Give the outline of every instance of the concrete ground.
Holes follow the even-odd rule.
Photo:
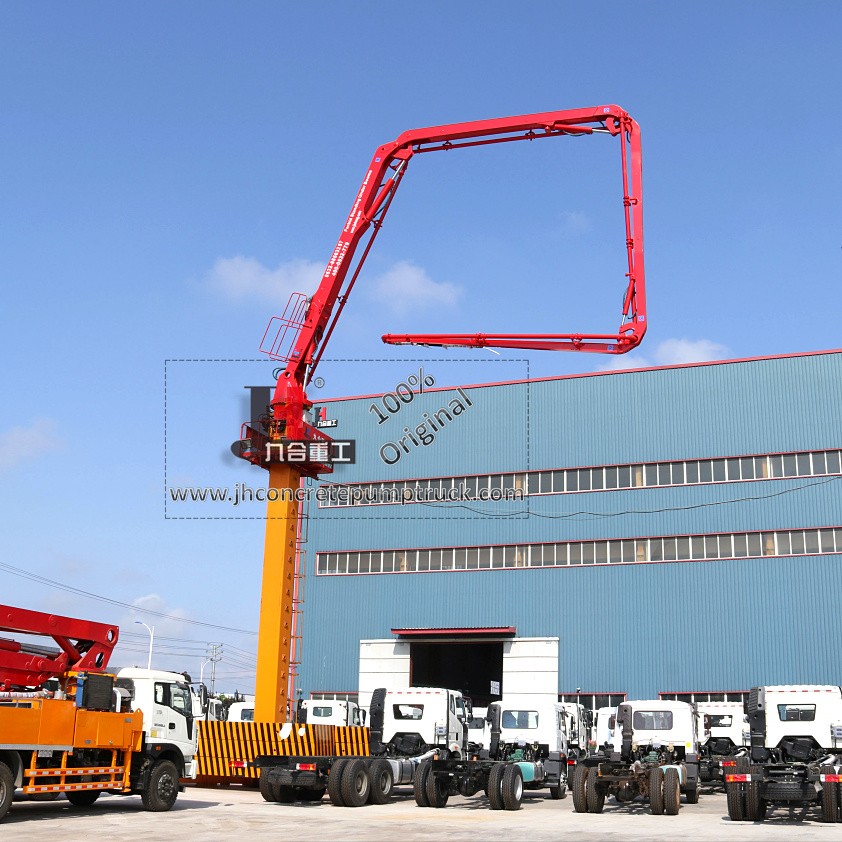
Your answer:
[[[73,809],[64,798],[50,802],[16,802],[0,826],[0,839],[33,842],[53,842],[57,839],[102,839],[117,842],[137,842],[141,840],[200,840],[204,842],[257,842],[288,839],[297,842],[343,840],[435,840],[507,842],[518,839],[556,841],[570,833],[578,840],[614,840],[621,842],[675,841],[784,840],[827,840],[833,842],[842,839],[842,825],[822,824],[817,807],[793,816],[778,809],[763,824],[733,823],[728,820],[724,794],[704,793],[697,805],[682,804],[678,817],[652,816],[644,803],[624,807],[608,802],[602,815],[575,814],[570,797],[554,802],[543,792],[527,793],[520,812],[489,811],[486,798],[452,798],[444,809],[422,809],[416,806],[410,790],[399,789],[390,804],[353,809],[332,807],[326,796],[321,803],[284,805],[264,802],[257,790],[190,788],[181,794],[173,810],[167,813],[146,813],[137,797],[102,796],[94,806],[86,810]]]

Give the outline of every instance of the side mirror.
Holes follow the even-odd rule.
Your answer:
[[[202,712],[206,713],[208,709],[209,699],[207,688],[203,683],[199,685],[199,695]]]
[[[362,710],[359,710],[360,721],[363,726],[366,724],[366,711]]]

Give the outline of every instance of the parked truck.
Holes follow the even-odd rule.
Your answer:
[[[369,755],[336,756],[258,756],[253,763],[260,769],[260,790],[265,800],[286,803],[298,800],[306,801],[321,800],[326,791],[333,805],[358,807],[368,803],[388,803],[395,785],[413,785],[418,767],[437,752],[447,756],[461,756],[469,748],[467,723],[471,716],[470,702],[457,691],[439,688],[411,688],[396,690],[374,690],[369,710]],[[307,723],[315,721],[311,716],[313,709],[324,705],[322,701],[307,707]]]
[[[739,754],[745,754],[749,741],[747,719],[743,704],[739,702],[699,702],[697,706],[700,722],[701,755],[700,760],[700,778],[701,782],[724,784],[723,762],[732,760]]]
[[[445,756],[441,752],[420,764],[414,783],[415,800],[418,806],[440,808],[446,805],[450,795],[472,796],[484,791],[492,810],[518,810],[521,806],[524,790],[548,788],[552,799],[562,798],[566,795],[568,751],[567,732],[570,716],[562,704],[522,701],[510,705],[505,699],[489,704],[486,716],[490,727],[489,749]]]
[[[688,804],[697,803],[699,796],[699,757],[700,747],[696,710],[690,703],[656,700],[623,702],[617,708],[614,731],[610,742],[594,755],[584,758],[577,763],[572,785],[575,812],[601,813],[607,796],[612,794],[619,803],[628,803],[639,797],[648,798],[652,815],[675,815],[679,812],[680,796],[684,793]]]
[[[102,792],[140,795],[145,810],[168,811],[176,801],[182,778],[194,774],[195,737],[190,690],[181,675],[145,670],[123,670],[119,678],[105,671],[119,634],[117,627],[109,625],[0,605],[0,631],[51,638],[54,647],[0,637],[0,820],[8,813],[16,788],[26,795],[63,793],[75,807],[90,807]]]
[[[726,792],[729,817],[734,821],[763,821],[769,809],[778,806],[794,807],[820,805],[823,821],[830,823],[842,821],[840,784],[842,768],[842,688],[828,685],[755,687],[750,691],[747,706],[750,740],[748,754],[737,757],[726,766]]]

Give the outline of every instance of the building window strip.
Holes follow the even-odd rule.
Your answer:
[[[705,561],[727,559],[821,555],[842,553],[842,527],[699,535],[529,544],[338,552],[321,552],[316,554],[316,575],[348,575],[394,573],[439,572],[538,567],[564,567],[661,562]]]
[[[487,499],[520,499],[525,496],[585,493],[597,491],[709,484],[836,475],[842,473],[842,452],[837,449],[794,453],[662,462],[511,473],[423,479],[406,481],[321,485],[323,499],[318,500],[318,508],[338,508],[393,504],[451,502],[458,492],[460,502]]]
[[[667,701],[680,701],[692,703],[725,702],[733,702],[744,703],[749,695],[749,691],[694,691],[692,692],[658,692],[658,698]]]

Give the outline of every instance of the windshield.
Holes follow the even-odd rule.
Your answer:
[[[397,704],[393,706],[393,715],[395,720],[422,720],[424,707],[422,704],[417,705],[403,704]]]
[[[657,711],[635,710],[633,714],[633,730],[643,730],[664,731],[671,730],[673,726],[673,712],[668,710]]]
[[[538,726],[538,712],[530,710],[504,710],[502,716],[502,727],[508,729],[536,729]]]
[[[171,686],[170,692],[171,696],[170,706],[175,710],[187,716],[192,716],[192,699],[189,686],[181,683],[176,683]]]
[[[734,718],[730,715],[726,715],[720,714],[721,715],[712,714],[710,717],[710,727],[730,727]]]

